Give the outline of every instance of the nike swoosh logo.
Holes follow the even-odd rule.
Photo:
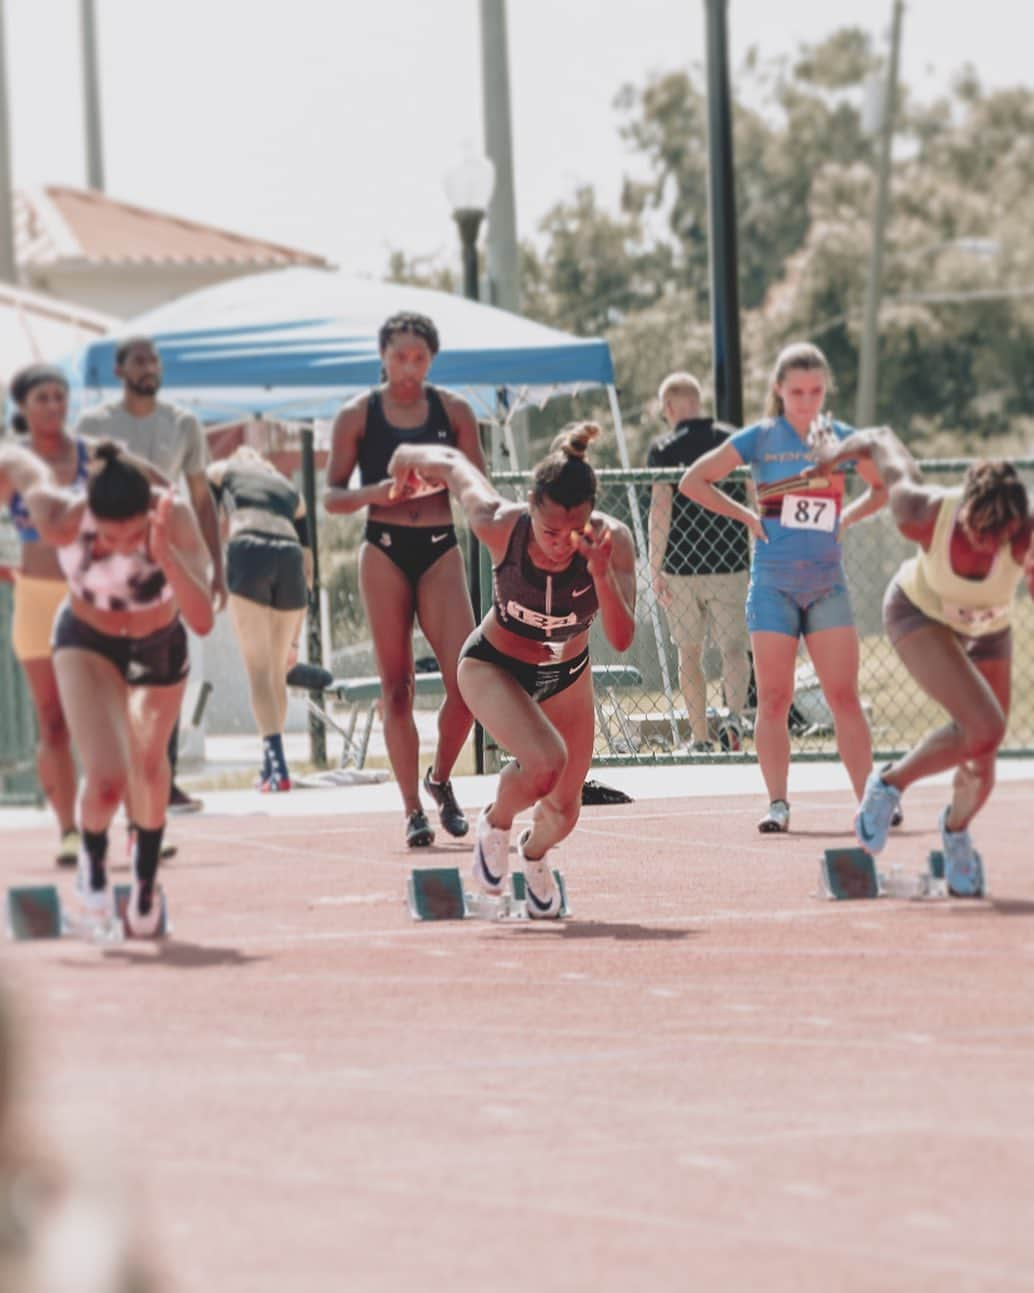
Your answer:
[[[436,544],[445,540],[448,536],[448,531],[438,535],[432,535],[430,539],[432,544]]]
[[[572,597],[576,598],[581,596],[588,592],[594,586],[591,584],[579,589],[572,589]]]
[[[577,664],[571,667],[569,671],[569,676],[572,676],[580,672],[588,663],[588,657],[585,657]]]
[[[483,851],[479,841],[476,845],[478,863],[483,873],[491,886],[499,886],[502,882],[502,876],[496,876],[487,868]]]
[[[863,842],[871,842],[875,835],[867,830],[864,819],[860,813],[856,822],[857,831]]]
[[[551,906],[551,901],[544,901],[537,896],[525,879],[525,886],[526,898],[531,900],[538,910],[545,912],[549,910]]]

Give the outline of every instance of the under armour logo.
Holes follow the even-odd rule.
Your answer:
[[[137,681],[147,676],[148,670],[146,665],[142,662],[138,660],[130,660],[127,667],[127,682]]]
[[[390,533],[385,532],[380,535],[379,542],[383,547],[390,547],[392,542]]]

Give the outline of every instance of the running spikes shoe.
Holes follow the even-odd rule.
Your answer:
[[[483,894],[498,895],[503,892],[509,868],[509,851],[510,831],[492,827],[488,820],[489,807],[482,810],[476,823],[472,875],[475,886]]]
[[[857,840],[861,847],[874,856],[881,852],[886,844],[895,809],[900,803],[900,791],[884,782],[879,772],[874,769],[867,779],[862,799],[854,820],[854,828]]]
[[[526,911],[529,918],[538,920],[558,918],[562,907],[562,896],[548,861],[548,852],[540,859],[530,859],[525,856],[524,847],[531,834],[531,828],[526,828],[518,838],[517,850],[525,878]]]
[[[454,838],[462,838],[468,834],[469,824],[456,800],[450,780],[436,782],[431,779],[431,769],[428,768],[423,782],[424,788],[429,796],[437,805],[441,824],[445,831]]]
[[[260,793],[265,794],[285,793],[291,790],[292,784],[289,775],[283,774],[274,770],[268,773],[260,782],[258,786]]]
[[[947,825],[950,808],[944,808],[939,820],[946,881],[949,891],[953,896],[979,898],[984,896],[984,880],[981,857],[973,846],[968,830],[950,831]]]
[[[77,866],[82,843],[79,830],[72,828],[62,834],[58,850],[55,856],[56,866],[64,868],[72,868]]]
[[[434,843],[435,835],[423,810],[418,808],[408,815],[406,826],[406,843],[409,848],[428,847]]]
[[[789,830],[790,810],[788,801],[781,799],[772,800],[765,814],[758,822],[758,830],[762,833],[785,833]]]

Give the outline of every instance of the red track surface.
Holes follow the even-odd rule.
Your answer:
[[[1034,1287],[1031,1184],[1034,1161],[1034,882],[1029,784],[1009,783],[998,790],[978,827],[992,898],[985,902],[824,902],[813,897],[822,848],[850,842],[847,796],[798,796],[791,837],[759,837],[752,798],[680,800],[591,809],[560,855],[576,917],[564,925],[413,924],[402,903],[408,867],[468,858],[452,844],[415,859],[402,845],[400,817],[201,817],[174,823],[181,854],[165,872],[175,934],[167,944],[104,950],[74,942],[7,945],[3,971],[28,1021],[37,1124],[105,1127],[142,1189],[157,1263],[174,1293],[576,1289],[965,1290]],[[906,799],[907,822],[880,861],[923,865],[944,791],[917,787]],[[51,830],[3,839],[5,884],[50,878]]]

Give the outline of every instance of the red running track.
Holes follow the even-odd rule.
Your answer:
[[[824,902],[813,897],[822,848],[849,842],[847,794],[798,796],[790,837],[759,837],[753,798],[666,801],[591,809],[560,854],[575,916],[565,925],[413,924],[402,900],[409,865],[398,816],[203,817],[174,823],[181,854],[165,871],[175,933],[168,943],[103,949],[73,942],[6,945],[3,974],[24,1016],[31,1076],[28,1114],[53,1142],[60,1128],[88,1129],[139,1186],[154,1263],[175,1293],[575,1289],[968,1290],[1033,1288],[1034,880],[1031,864],[1031,785],[1002,785],[978,824],[992,898],[983,902]],[[944,791],[916,787],[906,799],[907,820],[881,860],[919,868],[931,846]],[[50,877],[51,830],[2,838],[6,884]],[[467,860],[468,850],[451,844],[420,856],[425,865]]]

